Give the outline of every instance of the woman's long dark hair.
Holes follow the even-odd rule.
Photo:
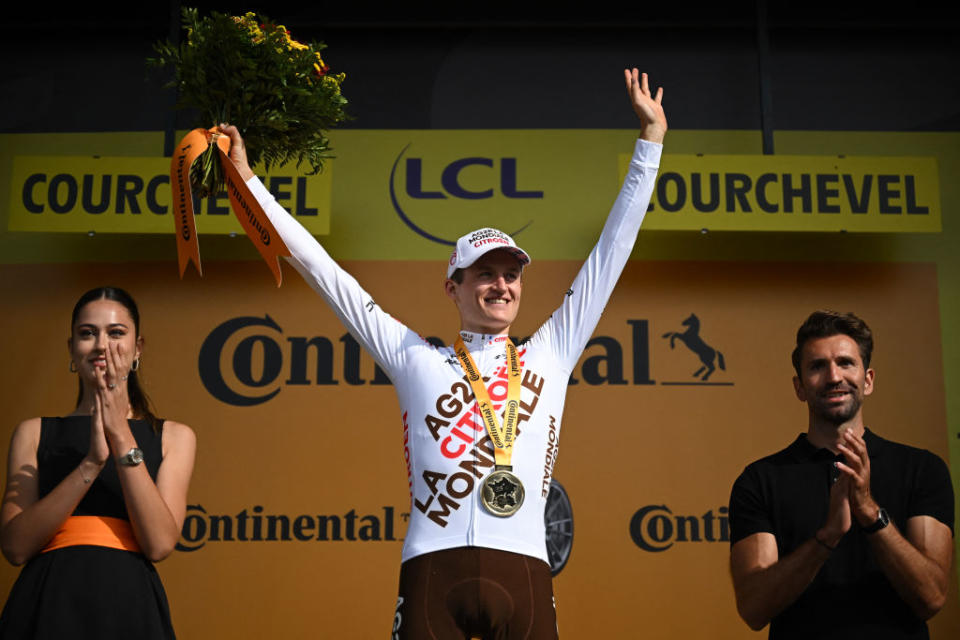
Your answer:
[[[134,323],[136,337],[140,338],[140,318],[137,306],[131,295],[121,288],[109,287],[99,287],[88,291],[79,298],[73,310],[71,320],[71,336],[81,310],[89,303],[98,300],[105,299],[117,302],[127,309]],[[160,427],[160,421],[155,415],[151,408],[151,403],[140,382],[140,373],[139,369],[129,371],[127,382],[128,394],[134,418],[150,422],[153,428],[158,431]],[[82,381],[78,379],[79,388],[77,402],[78,408],[82,400],[83,396]]]

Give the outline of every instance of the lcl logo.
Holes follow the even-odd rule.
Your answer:
[[[544,199],[543,190],[523,189],[518,185],[518,160],[514,157],[491,158],[479,156],[458,158],[450,162],[436,174],[425,178],[423,157],[404,157],[411,144],[407,144],[399,153],[392,167],[390,177],[390,198],[395,211],[408,227],[423,237],[438,243],[453,246],[457,240],[439,237],[415,223],[401,205],[398,196],[398,190],[414,201],[433,201],[454,198],[473,201],[494,198],[497,194],[510,199]],[[465,187],[462,175],[468,169],[476,182],[476,175],[483,176],[486,187],[481,189]],[[507,231],[511,235],[516,235],[525,229],[532,221],[528,221],[517,229]],[[402,166],[405,178],[399,187],[398,171]]]

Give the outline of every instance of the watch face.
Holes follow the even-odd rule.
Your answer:
[[[879,509],[878,518],[879,522],[882,528],[889,524],[889,516],[885,509],[881,508]]]
[[[869,534],[874,533],[886,527],[890,522],[888,514],[884,508],[879,508],[877,520],[869,526],[864,528],[864,531]]]
[[[144,459],[142,450],[138,448],[133,448],[120,459],[120,463],[127,466],[135,466],[141,464]]]

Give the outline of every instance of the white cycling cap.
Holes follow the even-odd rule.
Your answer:
[[[447,271],[447,278],[451,277],[455,270],[469,267],[482,256],[490,251],[498,249],[506,249],[520,261],[522,267],[528,265],[531,261],[529,255],[515,243],[511,237],[502,231],[492,228],[483,228],[471,232],[459,238],[449,260]]]

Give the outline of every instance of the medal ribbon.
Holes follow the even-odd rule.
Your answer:
[[[458,336],[455,345],[456,354],[466,374],[478,404],[479,410],[487,431],[494,445],[496,466],[511,470],[512,449],[516,434],[516,426],[518,421],[521,390],[521,371],[516,347],[508,337],[506,341],[506,351],[508,362],[508,386],[503,425],[499,421],[489,394],[474,360],[464,344],[462,337]]]
[[[189,178],[190,166],[207,148],[212,140],[217,144],[219,157],[226,179],[226,188],[232,209],[244,230],[272,271],[278,287],[283,280],[278,257],[291,255],[289,251],[261,207],[240,176],[238,171],[228,156],[230,141],[227,136],[217,133],[216,129],[206,130],[197,128],[191,131],[181,140],[171,159],[170,177],[173,196],[174,216],[180,274],[181,279],[188,263],[192,261],[201,277],[202,273],[194,214],[194,204]]]

